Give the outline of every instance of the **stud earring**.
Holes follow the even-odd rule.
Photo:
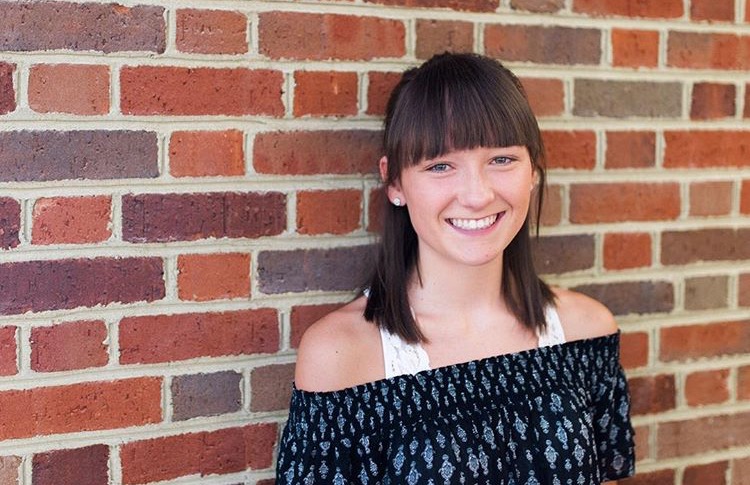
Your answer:
[[[402,202],[400,198],[397,197],[392,200],[392,202],[393,204],[398,207],[402,205]]]

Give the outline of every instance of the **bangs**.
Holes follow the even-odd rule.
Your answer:
[[[484,147],[527,146],[534,164],[539,161],[541,144],[539,129],[519,81],[506,69],[495,61],[477,56],[467,56],[463,58],[436,59],[405,75],[397,95],[399,101],[390,116],[391,123],[386,128],[384,148],[389,159],[398,170],[426,159],[431,159],[452,151]]]

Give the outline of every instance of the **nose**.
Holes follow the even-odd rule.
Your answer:
[[[483,208],[494,200],[495,193],[492,187],[490,177],[482,170],[472,170],[465,173],[461,185],[459,195],[459,202],[466,207],[477,209]]]

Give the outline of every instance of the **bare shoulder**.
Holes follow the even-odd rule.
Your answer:
[[[567,341],[571,341],[608,335],[616,332],[618,328],[615,320],[608,308],[596,300],[580,293],[560,288],[553,288],[556,298],[557,309]]]
[[[380,338],[377,326],[365,320],[363,314],[366,299],[361,297],[320,319],[305,331],[299,346],[295,374],[296,387],[303,390],[321,392],[342,389],[383,377],[382,353],[380,349]]]

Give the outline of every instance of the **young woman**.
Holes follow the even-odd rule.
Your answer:
[[[388,200],[378,260],[364,295],[315,323],[304,335],[299,351],[289,419],[280,444],[277,484],[486,484],[499,485],[596,484],[634,474],[634,451],[627,386],[618,358],[619,333],[610,311],[585,295],[547,286],[535,273],[530,250],[530,208],[535,187],[542,198],[544,183],[544,152],[539,129],[518,79],[498,62],[473,54],[442,54],[405,73],[390,97],[386,113],[383,156],[379,165]]]

